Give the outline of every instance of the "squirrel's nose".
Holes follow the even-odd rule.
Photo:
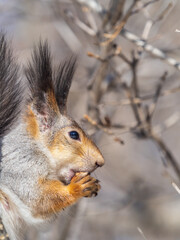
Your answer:
[[[104,158],[102,157],[98,159],[95,163],[97,167],[102,167],[104,164]]]

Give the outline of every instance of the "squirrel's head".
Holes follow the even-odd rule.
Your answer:
[[[79,126],[76,122],[67,115],[67,110],[66,103],[73,76],[75,69],[75,58],[69,59],[71,60],[64,62],[54,73],[52,69],[52,61],[47,42],[43,43],[45,44],[40,43],[39,46],[34,49],[33,56],[33,61],[29,65],[26,74],[29,84],[31,96],[28,105],[28,109],[25,120],[28,132],[40,147],[43,152],[49,160],[49,163],[52,169],[56,174],[59,179],[66,183],[69,183],[71,179],[75,174],[77,172],[91,172],[105,163],[102,155],[98,148]]]

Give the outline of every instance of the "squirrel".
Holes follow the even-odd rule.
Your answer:
[[[81,128],[67,113],[67,99],[73,76],[76,66],[76,58],[72,57],[64,62],[55,70],[52,63],[52,58],[49,46],[47,41],[39,43],[34,49],[31,60],[25,70],[25,74],[28,85],[28,97],[24,105],[20,115],[21,89],[18,80],[17,67],[12,58],[8,47],[3,36],[0,41],[0,68],[5,70],[0,72],[0,88],[2,93],[0,96],[0,112],[1,138],[3,135],[1,146],[0,200],[0,213],[4,225],[11,240],[20,240],[24,239],[26,228],[29,226],[41,227],[55,219],[58,213],[65,208],[77,202],[80,198],[96,196],[100,188],[99,181],[89,174],[96,169],[104,165],[104,159],[100,151],[93,141],[86,134]],[[17,119],[19,114],[18,125],[9,131],[8,130]],[[11,65],[9,70],[7,65]]]

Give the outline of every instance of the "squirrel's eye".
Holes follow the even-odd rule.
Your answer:
[[[71,131],[70,133],[69,131],[69,135],[72,139],[76,140],[79,140],[80,139],[79,134],[77,131]]]

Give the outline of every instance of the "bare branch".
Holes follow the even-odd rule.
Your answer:
[[[78,19],[78,18],[74,16],[72,12],[69,10],[67,10],[63,13],[65,13],[67,17],[71,19],[79,28],[91,36],[95,36],[97,32],[93,29],[88,26],[83,22]]]
[[[162,90],[163,85],[166,79],[168,73],[166,71],[160,79],[160,81],[158,85],[157,86],[157,87],[156,91],[154,95],[153,102],[150,106],[149,108],[149,112],[150,116],[148,117],[152,118],[154,112],[159,98]]]
[[[86,120],[92,125],[103,131],[105,133],[109,135],[114,136],[114,140],[120,143],[120,144],[124,144],[124,141],[117,136],[116,135],[116,134],[109,129],[99,124],[89,116],[88,115],[84,115],[84,119]]]
[[[150,5],[159,1],[160,0],[151,0],[148,2],[144,3],[144,4],[140,2],[139,6],[134,10],[131,12],[131,15],[139,13],[139,12]]]
[[[106,37],[108,40],[105,41],[101,43],[101,44],[105,46],[106,45],[112,42],[120,33],[127,21],[131,15],[132,10],[136,4],[137,0],[135,0],[130,7],[125,15],[122,19],[120,23],[113,28],[115,29],[114,33],[110,34],[106,34],[105,32],[104,37]],[[118,20],[117,18],[116,21]]]
[[[75,1],[81,4],[83,4],[90,8],[98,13],[102,13],[101,14],[103,13],[103,9],[101,5],[99,5],[101,4],[97,2],[99,1],[93,0],[77,0]]]
[[[174,157],[172,153],[168,148],[162,139],[161,139],[156,135],[153,133],[151,135],[151,139],[157,144],[160,150],[161,151],[163,152],[166,158],[169,162],[173,168],[177,175],[179,180],[180,180],[180,167],[178,163]]]
[[[145,41],[139,38],[139,37],[125,29],[122,29],[121,34],[124,37],[134,43],[138,46],[142,47],[144,50],[150,53],[154,56],[163,60],[169,64],[170,65],[174,67],[178,70],[180,71],[180,62],[179,62],[173,58],[167,56],[164,52],[157,48],[149,44]]]

